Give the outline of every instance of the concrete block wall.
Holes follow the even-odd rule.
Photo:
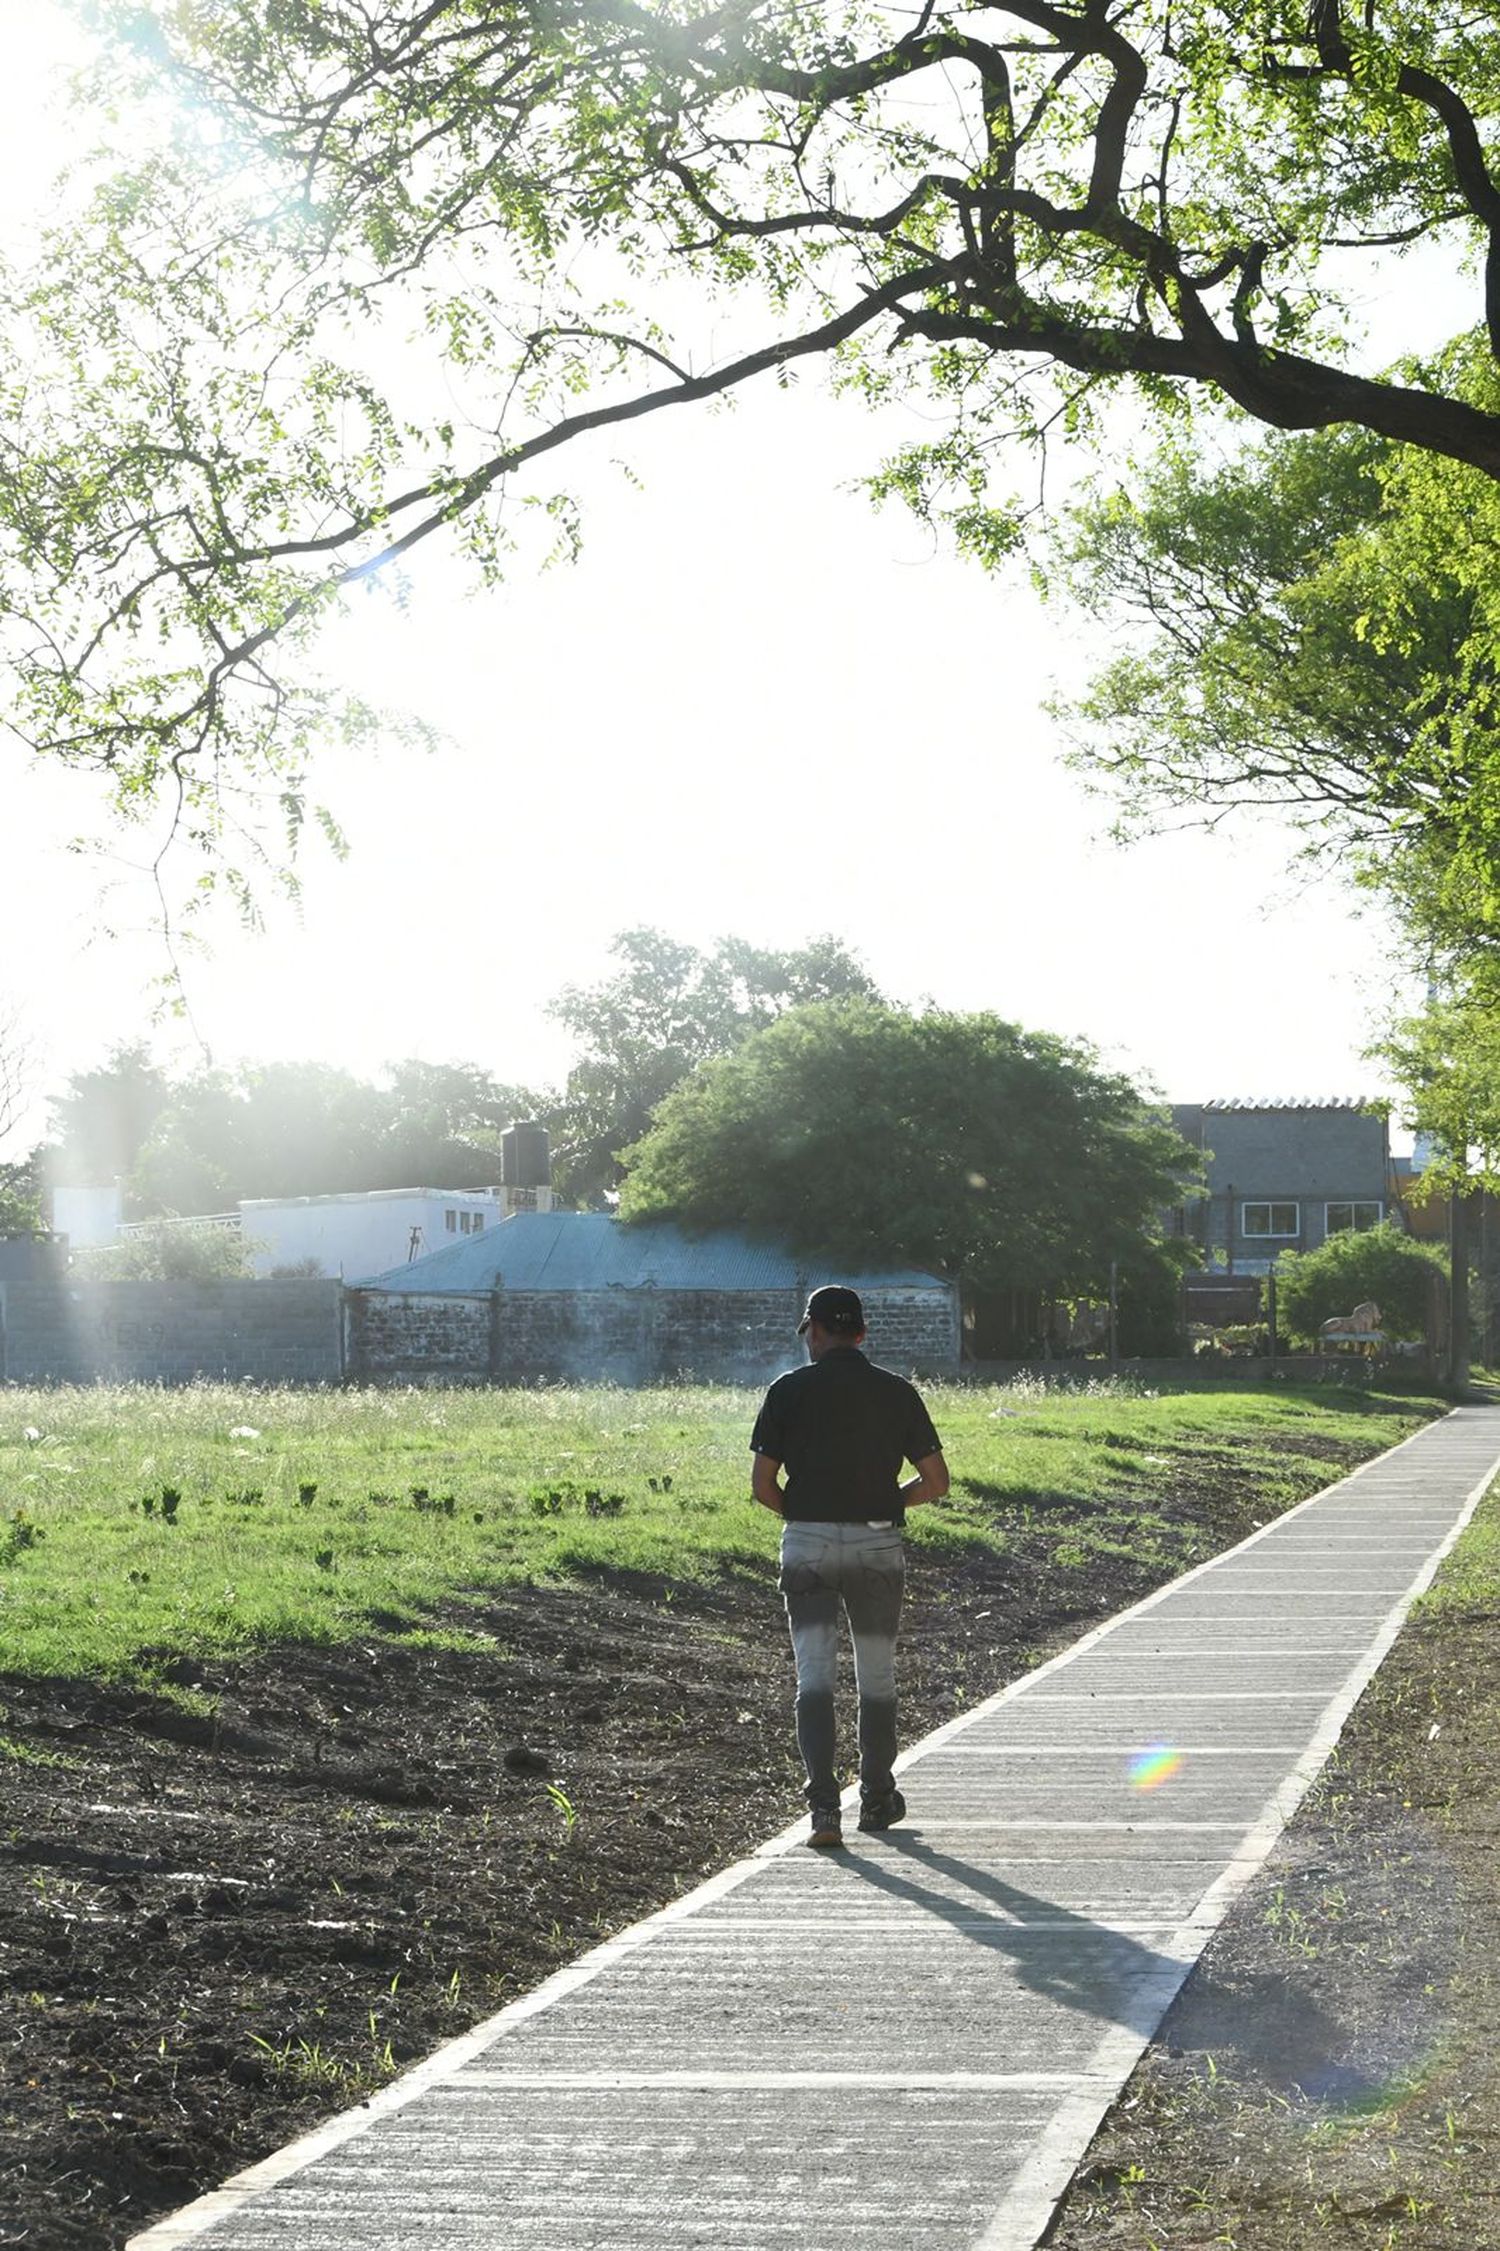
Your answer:
[[[0,1381],[43,1384],[127,1381],[175,1384],[202,1378],[290,1384],[337,1384],[344,1374],[340,1284],[333,1281],[289,1278],[271,1281],[228,1279],[200,1282],[10,1280],[0,1288]]]
[[[681,1374],[760,1384],[803,1361],[796,1330],[803,1308],[802,1294],[779,1291],[698,1292],[665,1290],[585,1293],[501,1292],[497,1308],[495,1373],[497,1381],[554,1378],[635,1383],[666,1379]],[[957,1293],[912,1291],[871,1292],[866,1299],[871,1357],[898,1369],[953,1373],[959,1364]]]
[[[1384,1118],[1350,1109],[1309,1107],[1302,1109],[1205,1110],[1201,1120],[1202,1141],[1209,1151],[1208,1178],[1210,1190],[1221,1193],[1232,1184],[1241,1196],[1314,1199],[1318,1197],[1383,1199],[1387,1192],[1387,1130]]]
[[[765,1381],[799,1357],[795,1328],[802,1309],[791,1293],[779,1290],[724,1292],[614,1290],[594,1292],[501,1292],[496,1304],[496,1381],[559,1380],[582,1382],[597,1380],[633,1384],[672,1379],[683,1372],[722,1380]]]
[[[957,1288],[940,1291],[911,1289],[867,1290],[862,1297],[869,1329],[868,1353],[873,1359],[904,1374],[952,1376],[957,1373],[961,1354],[961,1313]]]
[[[627,1385],[669,1380],[680,1375],[759,1384],[802,1362],[796,1331],[804,1298],[784,1290],[721,1292],[642,1290],[500,1292],[492,1297],[453,1297],[367,1290],[349,1293],[347,1362],[352,1381],[464,1382],[611,1381]],[[958,1307],[954,1292],[907,1290],[869,1293],[871,1356],[904,1372],[956,1374],[959,1356]]]
[[[346,1364],[351,1382],[482,1383],[490,1381],[493,1350],[493,1294],[466,1296],[363,1290],[346,1292]]]
[[[345,1289],[334,1280],[282,1278],[201,1282],[94,1282],[16,1279],[0,1284],[0,1379],[14,1383],[185,1382],[201,1377],[269,1383],[611,1381],[629,1385],[691,1376],[756,1385],[802,1362],[796,1330],[804,1299],[790,1290],[700,1292],[667,1290],[491,1293],[463,1296]],[[960,1357],[956,1292],[911,1289],[867,1293],[871,1356],[903,1372],[956,1374]]]

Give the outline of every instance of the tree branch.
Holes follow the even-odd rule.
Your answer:
[[[1397,80],[1398,90],[1432,109],[1444,126],[1458,186],[1470,210],[1487,232],[1485,287],[1486,325],[1492,354],[1500,361],[1500,189],[1489,173],[1473,114],[1454,89],[1423,68],[1404,65]]]

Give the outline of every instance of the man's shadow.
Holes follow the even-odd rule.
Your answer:
[[[1159,1951],[1131,1933],[1110,1928],[926,1842],[918,1827],[883,1833],[877,1849],[840,1855],[836,1865],[845,1876],[956,1930],[987,1952],[1009,1955],[1021,1986],[1069,2010],[1151,2038],[1186,1986],[1191,1997],[1191,2048],[1220,2057],[1231,2053],[1273,2088],[1336,2103],[1356,2102],[1381,2084],[1345,2060],[1349,2036],[1292,1981],[1277,1979],[1274,1994],[1226,1987],[1200,1965]],[[924,1873],[947,1880],[953,1891],[937,1890],[921,1880]],[[1147,1921],[1149,1910],[1131,1918]]]

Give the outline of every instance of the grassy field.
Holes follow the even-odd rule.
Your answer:
[[[373,1631],[464,1642],[451,1606],[504,1583],[560,1580],[611,1567],[680,1582],[768,1562],[776,1525],[748,1499],[748,1437],[756,1396],[729,1389],[311,1392],[202,1385],[175,1391],[135,1388],[0,1392],[0,1669],[154,1682],[176,1654],[211,1655],[266,1641],[340,1642]],[[1170,1502],[1189,1465],[1217,1457],[1253,1479],[1267,1516],[1338,1475],[1337,1447],[1377,1451],[1434,1412],[1434,1401],[1396,1394],[1209,1388],[1157,1396],[1106,1383],[1069,1391],[1024,1384],[1004,1389],[928,1388],[955,1480],[951,1501],[912,1518],[916,1543],[1050,1543],[1056,1571],[1084,1576],[1110,1551],[1183,1569],[1220,1543]]]

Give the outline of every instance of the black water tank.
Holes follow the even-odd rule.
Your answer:
[[[505,1187],[534,1188],[551,1185],[550,1146],[547,1128],[539,1123],[512,1123],[501,1135],[501,1182]]]

